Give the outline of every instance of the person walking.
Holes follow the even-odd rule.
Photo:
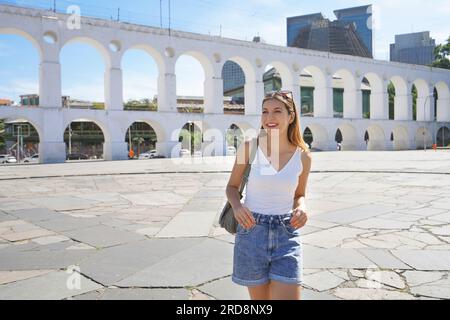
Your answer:
[[[303,270],[303,253],[300,229],[306,224],[307,218],[305,197],[307,181],[312,161],[311,153],[301,134],[300,121],[291,91],[276,91],[267,94],[263,100],[260,132],[257,138],[240,144],[236,155],[236,159],[226,189],[226,194],[238,223],[234,248],[232,281],[237,284],[247,286],[251,300],[300,300]],[[250,146],[257,148],[248,179],[244,203],[240,202],[239,189],[250,153]]]

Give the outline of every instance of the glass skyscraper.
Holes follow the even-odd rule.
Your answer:
[[[373,40],[372,17],[372,5],[361,6],[337,10],[333,11],[338,19],[334,21],[330,21],[324,17],[321,13],[317,13],[306,15],[287,18],[287,45],[292,47],[297,46],[301,43],[303,44],[299,47],[312,49],[317,48],[317,41],[323,41],[320,39],[311,39],[314,34],[307,29],[314,29],[315,24],[319,23],[323,24],[321,20],[326,22],[329,26],[342,26],[340,33],[346,32],[344,26],[352,25],[354,31],[359,38],[358,40],[352,39],[354,48],[361,47],[365,47],[364,50],[359,49],[358,51],[368,51],[368,56],[373,57]],[[325,50],[333,52],[329,42],[340,35],[330,36],[329,41],[323,37],[324,45],[329,49]],[[342,34],[340,37],[344,39],[350,38]],[[346,47],[350,44],[342,42],[342,46]],[[310,43],[316,43],[315,46],[310,47]],[[353,55],[362,55],[356,53]],[[340,53],[339,50],[335,53]]]

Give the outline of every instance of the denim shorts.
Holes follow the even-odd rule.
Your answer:
[[[245,286],[253,286],[266,284],[270,279],[284,283],[301,285],[303,273],[303,256],[302,243],[300,235],[300,229],[296,229],[290,225],[291,214],[269,215],[252,212],[257,224],[248,230],[238,224],[234,247],[233,260],[233,268],[232,281],[237,284]]]

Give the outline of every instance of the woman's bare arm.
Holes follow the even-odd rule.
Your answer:
[[[248,229],[255,223],[254,218],[249,209],[243,206],[240,200],[239,189],[242,182],[244,173],[249,159],[249,141],[241,143],[236,153],[236,157],[234,165],[226,188],[226,193],[228,200],[230,203],[237,221],[242,225]]]

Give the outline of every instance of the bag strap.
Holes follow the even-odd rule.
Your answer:
[[[249,174],[251,169],[251,165],[254,160],[256,154],[257,148],[259,145],[259,137],[250,141],[249,146],[250,151],[249,162],[246,166],[246,168],[243,175],[243,180],[241,184],[239,192],[242,197],[242,193],[248,181]],[[256,140],[256,147],[255,145],[255,141]]]

